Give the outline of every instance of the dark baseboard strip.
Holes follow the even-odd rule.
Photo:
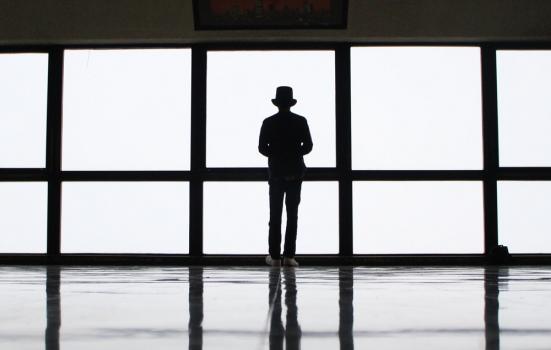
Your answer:
[[[195,257],[187,255],[149,255],[134,254],[130,255],[102,254],[64,254],[57,256],[48,256],[41,254],[0,254],[0,265],[95,265],[99,266],[120,265],[183,266],[264,266],[264,256],[252,255],[208,255],[200,257]],[[296,256],[302,266],[481,266],[490,264],[507,265],[551,265],[551,255],[547,254],[533,255],[526,255],[515,255],[504,261],[494,261],[483,255],[358,255],[345,257],[333,255],[314,255]]]

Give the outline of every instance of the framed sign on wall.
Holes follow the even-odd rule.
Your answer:
[[[347,18],[348,0],[194,0],[194,18],[196,30],[223,30],[246,29],[341,29],[346,28]]]

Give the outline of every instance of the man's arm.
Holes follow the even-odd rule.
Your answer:
[[[261,154],[267,157],[271,156],[270,155],[270,147],[269,147],[266,123],[264,122],[263,122],[260,133],[259,140],[258,149]]]
[[[301,147],[301,151],[302,155],[305,155],[311,152],[313,147],[313,144],[309,127],[306,120],[304,122],[304,133]]]

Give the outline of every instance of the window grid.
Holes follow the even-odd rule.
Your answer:
[[[0,181],[48,181],[48,200],[47,249],[46,260],[38,261],[62,262],[60,251],[61,181],[189,181],[190,187],[190,257],[202,257],[203,184],[207,181],[265,181],[267,177],[265,168],[206,168],[206,50],[245,49],[326,49],[335,51],[336,97],[336,168],[311,168],[305,181],[339,181],[339,256],[352,257],[352,181],[382,180],[386,181],[433,180],[484,181],[485,254],[497,245],[497,180],[551,180],[551,167],[499,167],[498,158],[496,51],[500,49],[523,49],[528,50],[551,49],[545,46],[530,46],[520,43],[503,45],[491,44],[462,46],[477,46],[481,48],[484,169],[480,170],[418,170],[414,171],[402,170],[383,171],[379,170],[351,170],[350,81],[350,44],[304,45],[240,45],[236,47],[220,45],[192,45],[191,166],[190,171],[61,171],[61,149],[63,62],[64,47],[53,47],[46,49],[0,49],[0,52],[45,52],[49,53],[46,164],[46,168],[22,169],[0,168]],[[15,254],[2,254],[2,261],[13,261]],[[30,258],[23,257],[23,261],[34,261]]]

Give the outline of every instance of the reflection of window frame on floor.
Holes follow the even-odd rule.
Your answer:
[[[483,158],[484,165],[482,170],[352,170],[351,164],[350,67],[350,49],[352,45],[348,43],[322,44],[276,44],[226,45],[191,45],[192,52],[191,135],[191,166],[189,171],[63,171],[61,167],[63,71],[64,50],[71,47],[50,47],[36,50],[32,47],[26,48],[1,49],[1,53],[32,52],[45,52],[49,53],[46,164],[45,168],[0,168],[0,181],[48,181],[48,193],[47,254],[32,255],[0,254],[0,262],[57,262],[61,263],[92,262],[169,262],[220,261],[215,257],[205,257],[203,253],[203,186],[206,181],[267,181],[266,168],[206,168],[206,82],[207,50],[295,50],[335,50],[336,146],[336,166],[328,168],[311,168],[304,181],[337,181],[339,185],[339,253],[336,261],[330,255],[320,256],[335,264],[340,262],[399,261],[406,264],[418,261],[427,261],[437,263],[484,262],[484,255],[459,256],[441,255],[423,259],[412,255],[401,258],[384,257],[379,260],[375,257],[353,256],[352,215],[353,181],[482,181],[484,197],[485,253],[489,254],[498,244],[497,180],[551,180],[551,168],[511,167],[500,167],[498,159],[498,131],[496,49],[535,49],[524,45],[482,44],[481,49]],[[140,255],[73,255],[60,253],[61,183],[69,181],[190,181],[189,240],[189,256],[159,256],[151,257]],[[534,257],[520,255],[515,258],[533,261]],[[550,255],[537,258],[549,262]],[[456,45],[443,43],[438,46]]]

